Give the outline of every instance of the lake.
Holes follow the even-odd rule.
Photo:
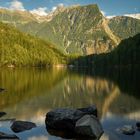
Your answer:
[[[104,136],[102,136],[101,140],[129,140],[133,139],[138,140],[140,139],[140,132],[136,131],[135,135],[131,136],[124,135],[119,133],[116,129],[125,125],[135,125],[137,121],[140,121],[140,77],[138,68],[134,68],[123,70],[119,69],[111,70],[103,70],[99,71],[78,69],[74,70],[68,70],[64,68],[45,69],[37,68],[0,68],[0,87],[7,90],[4,92],[0,93],[0,111],[4,111],[8,114],[0,118],[0,132],[13,133],[10,129],[10,125],[14,119],[19,120],[31,121],[37,124],[37,128],[27,131],[16,134],[21,140],[63,140],[62,138],[50,135],[47,131],[45,125],[45,116],[47,112],[55,108],[66,107],[75,108],[84,107],[95,104],[98,110],[98,114],[104,130],[105,132]]]

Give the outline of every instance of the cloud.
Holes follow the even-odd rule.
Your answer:
[[[55,6],[53,8],[52,6],[52,11],[54,11],[58,8]]]
[[[21,2],[17,0],[13,0],[13,1],[8,4],[10,4],[9,9],[14,10],[18,10],[25,11],[25,9],[22,2]]]
[[[105,16],[109,19],[110,19],[117,16],[125,16],[134,18],[139,19],[140,19],[140,13],[135,13],[137,14],[129,14],[119,15],[115,15]]]
[[[59,7],[64,7],[64,4],[63,3],[59,3],[58,6]]]
[[[124,16],[132,17],[133,18],[140,19],[140,13],[136,13],[138,14],[125,14]]]
[[[101,9],[101,13],[103,14],[104,17],[106,14],[106,12],[102,10]]]
[[[114,17],[116,17],[116,15],[111,15],[109,16],[105,16],[109,19],[110,19]]]
[[[31,10],[30,12],[33,14],[36,14],[42,16],[47,16],[48,15],[47,11],[47,7],[39,7],[39,8]]]
[[[64,4],[62,3],[60,3],[56,6],[52,7],[52,11],[54,11],[58,8],[63,8],[64,6]]]

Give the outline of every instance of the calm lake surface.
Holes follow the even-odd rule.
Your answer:
[[[26,68],[18,68],[14,69],[6,68],[0,68],[0,87],[7,90],[4,92],[0,93],[0,111],[4,111],[8,114],[0,118],[0,132],[13,133],[10,129],[11,124],[13,119],[29,121],[33,122],[37,124],[37,128],[31,130],[16,134],[22,140],[61,140],[62,138],[50,135],[47,131],[45,125],[45,117],[46,113],[52,109],[56,108],[65,107],[69,107],[73,108],[84,107],[95,104],[97,105],[99,117],[105,132],[104,136],[102,136],[101,140],[140,140],[140,132],[136,131],[135,135],[131,136],[127,136],[119,133],[116,129],[125,125],[135,125],[136,121],[140,121],[140,90],[139,69],[135,70],[131,69],[124,72],[120,70],[109,71],[105,73],[101,72],[92,72],[95,70],[80,70],[52,69]]]

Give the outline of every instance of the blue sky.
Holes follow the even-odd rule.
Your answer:
[[[140,13],[140,0],[0,0],[0,7],[5,7],[13,9],[30,10],[38,11],[40,10],[42,12],[46,12],[54,8],[54,10],[57,5],[61,5],[68,6],[78,4],[82,5],[93,4],[98,4],[98,5],[103,12],[104,10],[104,12],[106,16],[113,15],[120,15],[129,14]]]

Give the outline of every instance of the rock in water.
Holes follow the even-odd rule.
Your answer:
[[[76,122],[78,120],[82,117],[87,114],[92,114],[96,116],[97,116],[97,110],[95,106],[89,106],[91,107],[76,109],[70,109],[66,108],[58,109],[53,110],[47,113],[45,123],[46,123],[46,127],[49,128],[58,130],[73,131],[74,131]]]
[[[76,133],[80,135],[92,137],[97,138],[101,138],[99,137],[103,134],[103,130],[101,125],[99,121],[95,116],[91,115],[86,115],[84,116],[76,122],[75,131]]]
[[[140,131],[140,122],[137,122],[136,125],[138,131]]]
[[[54,129],[61,130],[72,131],[74,130],[76,121],[83,116],[84,116],[84,113],[81,111],[74,109],[68,109],[64,108],[66,109],[56,109],[47,113],[45,123],[46,123],[46,127],[48,127]]]
[[[0,117],[2,117],[7,114],[4,112],[0,112]]]
[[[36,124],[31,122],[21,121],[14,121],[11,127],[12,130],[16,133],[18,133],[24,131],[29,130],[37,126],[36,125]]]
[[[85,108],[81,108],[77,109],[85,113],[86,114],[93,115],[97,117],[97,109],[95,105],[90,106]]]
[[[0,92],[4,91],[6,89],[0,88]]]
[[[121,128],[117,129],[117,131],[122,133],[126,135],[134,135],[135,134],[135,130],[133,126],[129,125],[125,125]]]
[[[20,139],[15,135],[13,134],[8,134],[1,132],[0,133],[0,139],[7,140],[8,139],[13,140],[11,139],[18,140]]]

